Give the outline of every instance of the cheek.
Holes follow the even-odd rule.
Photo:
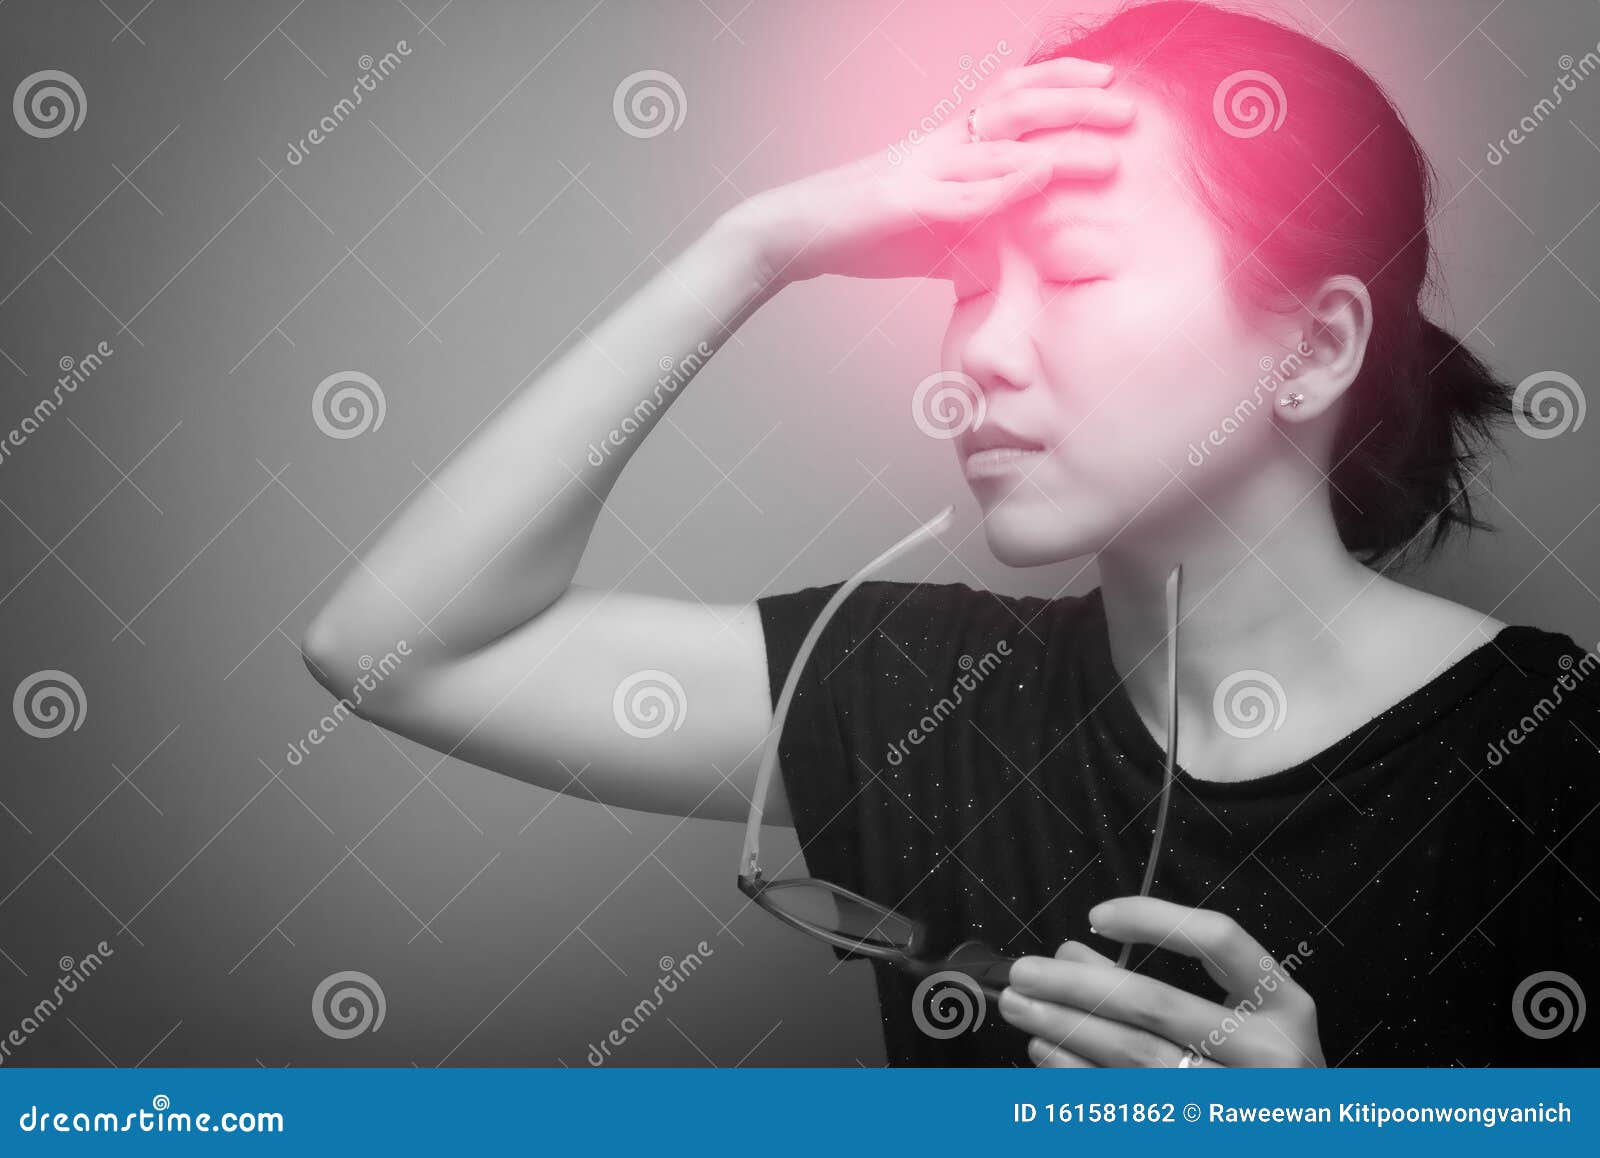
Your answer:
[[[1180,473],[1191,445],[1227,418],[1257,378],[1258,340],[1222,293],[1200,278],[1132,279],[1104,285],[1092,295],[1051,307],[1043,318],[1050,341],[1041,344],[1046,380],[1052,384],[1067,430],[1073,431],[1065,457],[1070,466],[1101,479],[1118,478],[1142,491],[1148,478],[1169,478],[1167,467]]]

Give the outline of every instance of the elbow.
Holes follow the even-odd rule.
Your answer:
[[[384,627],[371,625],[348,601],[336,597],[321,607],[304,628],[300,638],[300,653],[308,671],[334,697],[357,716],[385,726],[394,720],[402,698],[409,696],[409,685],[423,673],[432,656],[420,655],[408,639],[388,637]]]
[[[313,617],[301,636],[301,658],[306,664],[306,670],[336,699],[347,704],[360,717],[371,718],[371,691],[365,691],[373,660],[357,648],[337,617],[326,606]]]
[[[308,670],[324,688],[336,696],[343,696],[349,685],[347,677],[352,666],[347,648],[343,646],[342,635],[328,607],[324,606],[313,618],[302,633],[300,645],[302,658]]]
[[[351,713],[381,726],[391,727],[398,718],[406,683],[420,673],[422,659],[405,639],[378,647],[371,647],[363,632],[353,632],[349,620],[328,605],[318,612],[303,631],[300,643],[303,662],[315,679]]]

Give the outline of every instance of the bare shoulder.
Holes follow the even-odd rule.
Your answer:
[[[1361,602],[1363,612],[1355,618],[1374,651],[1396,660],[1403,658],[1411,664],[1439,671],[1492,641],[1508,624],[1494,616],[1458,602],[1380,576]]]

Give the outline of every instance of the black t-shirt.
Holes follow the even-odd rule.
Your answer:
[[[1600,1064],[1600,1029],[1579,1014],[1586,996],[1600,996],[1600,664],[1565,635],[1513,625],[1355,732],[1297,766],[1242,782],[1203,782],[1178,769],[1154,896],[1230,914],[1278,958],[1298,957],[1292,974],[1316,1000],[1321,1041],[1328,1065]],[[780,748],[782,775],[809,872],[927,921],[939,948],[977,937],[1009,955],[1051,955],[1066,938],[1078,939],[1115,958],[1121,946],[1089,932],[1088,909],[1105,898],[1138,893],[1153,829],[1165,755],[1123,690],[1112,662],[1101,594],[1053,599],[1005,596],[963,585],[871,581],[854,591],[827,626],[800,680]],[[943,1041],[920,1031],[911,1012],[915,978],[874,961],[888,1059],[895,1065],[1028,1065],[1026,1038],[990,1008],[977,1029]],[[774,701],[803,637],[837,584],[760,598]],[[1220,1002],[1222,994],[1190,957],[1138,947],[1132,967]]]

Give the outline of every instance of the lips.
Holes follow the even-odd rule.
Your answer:
[[[1019,434],[993,423],[986,423],[969,433],[965,440],[964,449],[969,456],[980,452],[1001,449],[1011,449],[1034,452],[1046,450],[1045,445],[1038,440]]]
[[[996,476],[1029,469],[1047,454],[1046,448],[1037,440],[1018,434],[996,425],[987,425],[970,434],[965,445],[965,474],[969,480]]]
[[[976,452],[968,456],[965,463],[965,475],[970,480],[998,476],[1027,470],[1047,456],[1043,450],[1027,450],[1011,447],[998,447]]]

